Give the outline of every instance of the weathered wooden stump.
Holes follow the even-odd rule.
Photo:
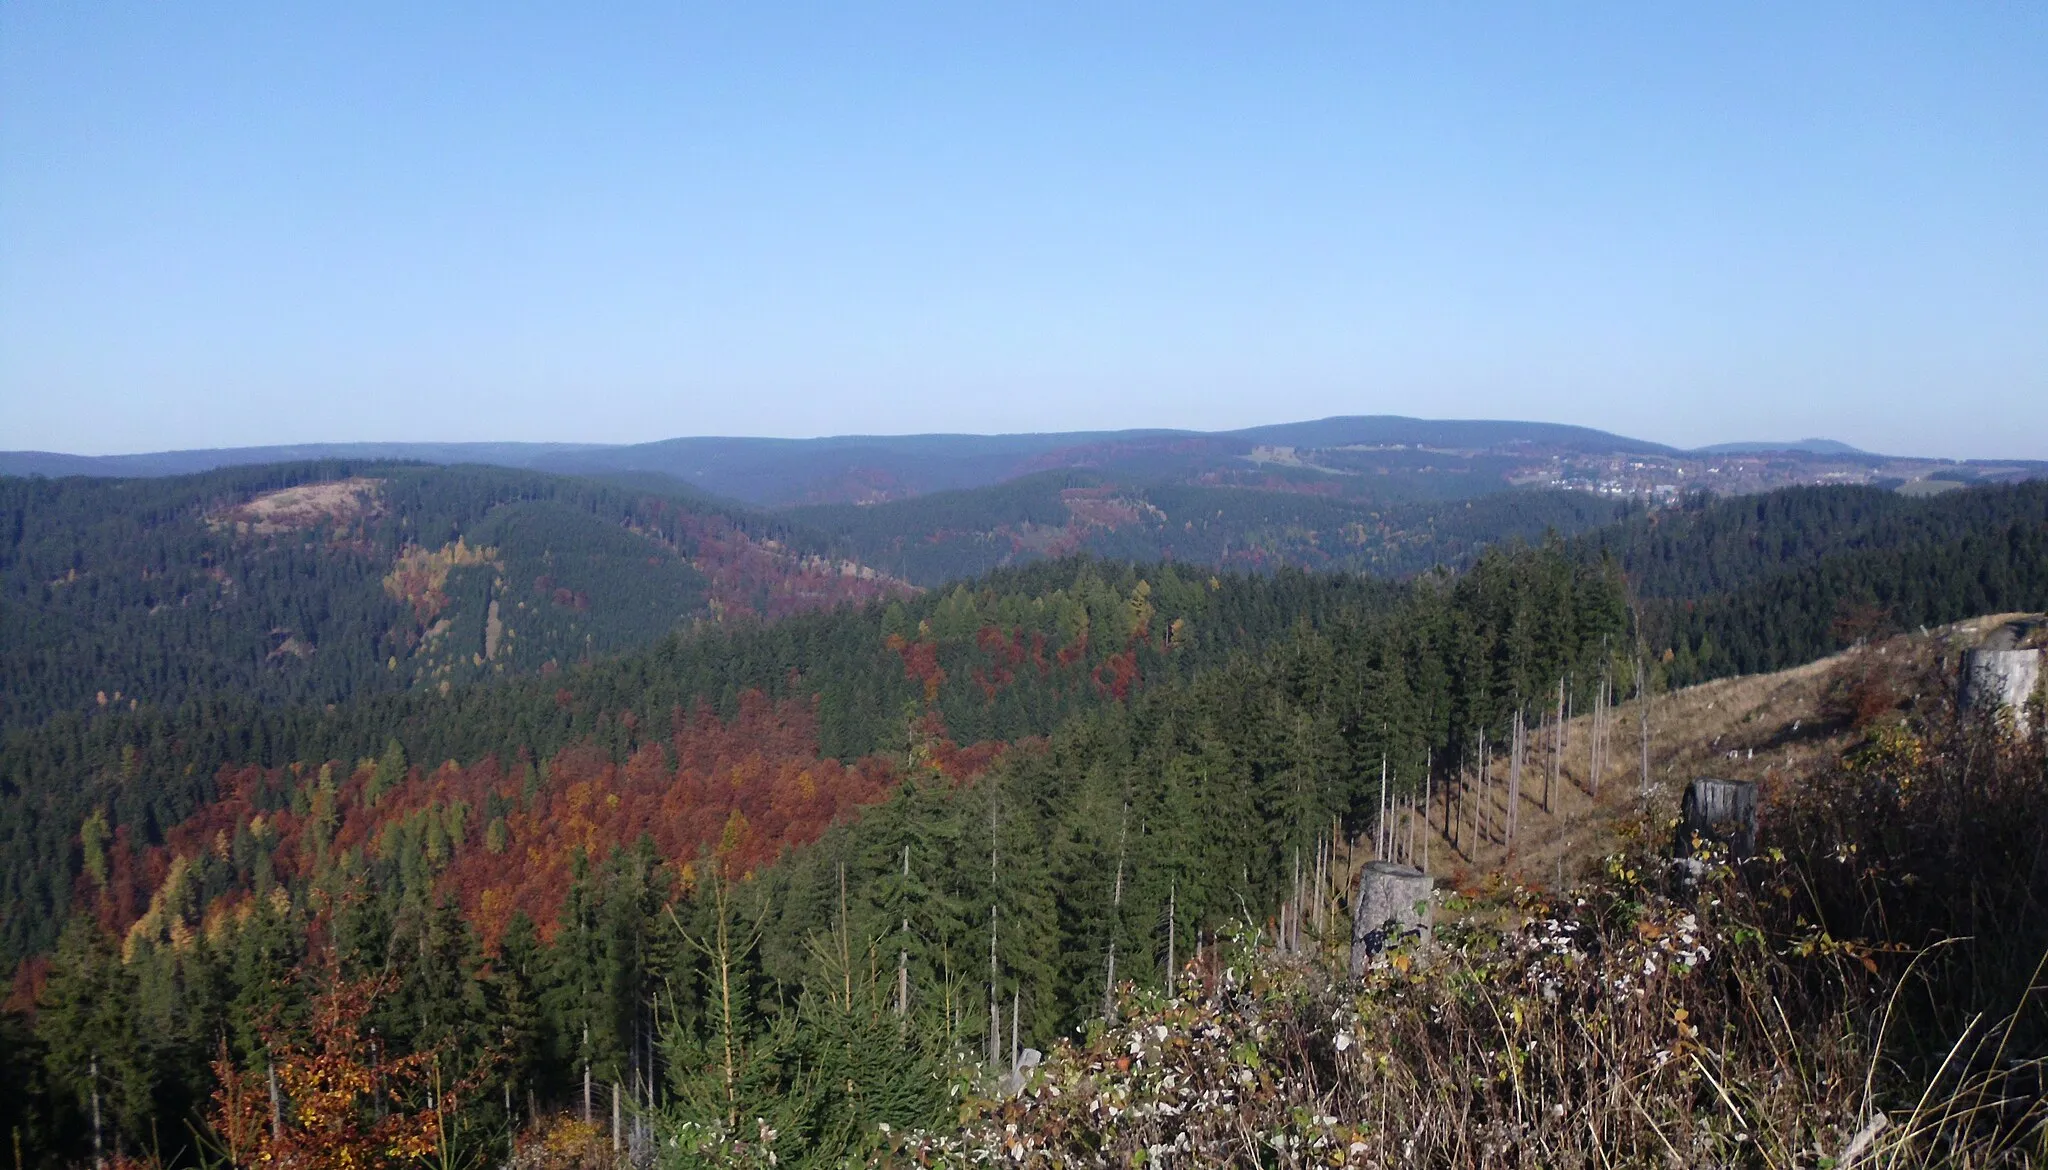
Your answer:
[[[1361,871],[1353,904],[1353,925],[1349,967],[1353,977],[1360,976],[1371,958],[1400,936],[1427,931],[1431,921],[1433,878],[1415,867],[1382,861],[1368,862]]]
[[[1700,778],[1689,784],[1684,796],[1678,833],[1677,852],[1681,857],[1690,856],[1694,837],[1727,845],[1733,859],[1742,860],[1755,852],[1758,821],[1758,788],[1755,782]]]
[[[2038,649],[2002,649],[1980,648],[1966,653],[1961,676],[1961,704],[1965,710],[1996,716],[2007,709],[2013,713],[2015,730],[2023,736],[2027,731],[2027,704],[2040,684],[2042,651]]]
[[[1009,1074],[1004,1078],[1003,1087],[1008,1096],[1017,1096],[1029,1081],[1031,1071],[1042,1063],[1043,1054],[1035,1048],[1024,1048]]]

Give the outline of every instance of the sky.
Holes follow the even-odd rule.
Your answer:
[[[2048,4],[1137,4],[214,4],[0,3],[0,448],[92,453],[363,439],[640,441],[681,435],[1043,431],[1157,426],[1218,429],[1343,414],[1521,418],[1584,424],[1672,444],[1824,436],[1903,455],[2048,457]]]

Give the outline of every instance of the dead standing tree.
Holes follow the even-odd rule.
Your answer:
[[[1548,776],[1545,789],[1544,810],[1548,814],[1554,810],[1564,750],[1564,736],[1566,720],[1565,693],[1564,679],[1560,679],[1558,685],[1557,707],[1553,724]]]
[[[1001,1028],[999,993],[999,971],[997,953],[998,828],[996,792],[990,785],[991,876],[991,901],[989,915],[989,995],[990,1027],[988,1044],[990,1069],[995,1068],[1000,1060]]]
[[[1635,679],[1639,720],[1640,768],[1640,796],[1646,808],[1651,795],[1650,772],[1650,696],[1648,671],[1643,657],[1639,653],[1635,666]]]
[[[1124,808],[1120,826],[1118,855],[1116,863],[1110,914],[1103,1010],[1104,1019],[1112,1024],[1115,1020],[1113,991],[1115,980],[1116,956],[1116,929],[1120,913],[1127,837],[1129,808],[1127,803]],[[1297,883],[1299,861],[1297,852]]]
[[[1507,810],[1505,820],[1505,847],[1509,855],[1513,854],[1519,827],[1523,769],[1527,743],[1526,726],[1523,712],[1518,708],[1513,717],[1509,775],[1507,783]]]

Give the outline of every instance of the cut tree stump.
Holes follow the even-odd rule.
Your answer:
[[[2013,713],[2014,729],[2021,737],[2027,733],[2027,704],[2040,684],[2042,651],[2038,649],[1997,649],[1979,648],[1965,654],[1961,683],[1961,697],[1963,709],[1995,716],[2008,709]]]
[[[1349,968],[1354,977],[1361,975],[1370,959],[1399,937],[1414,934],[1426,934],[1431,921],[1432,878],[1416,867],[1375,860],[1362,867],[1353,906],[1353,926]]]
[[[1688,785],[1683,799],[1676,852],[1682,857],[1691,856],[1694,837],[1727,845],[1734,860],[1743,860],[1754,853],[1758,826],[1758,791],[1755,782],[1700,778]]]

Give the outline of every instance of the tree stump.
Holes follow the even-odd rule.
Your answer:
[[[1353,906],[1353,926],[1349,968],[1354,977],[1361,975],[1370,959],[1399,937],[1426,932],[1431,922],[1433,879],[1418,868],[1382,861],[1368,862],[1361,871]]]
[[[1994,716],[2009,708],[2013,713],[2015,729],[2022,737],[2027,731],[2027,704],[2040,684],[2042,651],[2038,649],[1987,649],[1967,651],[1964,660],[1961,683],[1961,702],[1964,709]]]
[[[1758,824],[1758,804],[1757,785],[1753,782],[1698,777],[1688,786],[1683,799],[1676,852],[1682,857],[1690,857],[1694,838],[1726,844],[1736,861],[1754,854]]]
[[[1004,1078],[1003,1087],[1007,1095],[1015,1096],[1021,1093],[1029,1080],[1031,1071],[1041,1065],[1044,1055],[1036,1048],[1024,1048],[1010,1073]]]

